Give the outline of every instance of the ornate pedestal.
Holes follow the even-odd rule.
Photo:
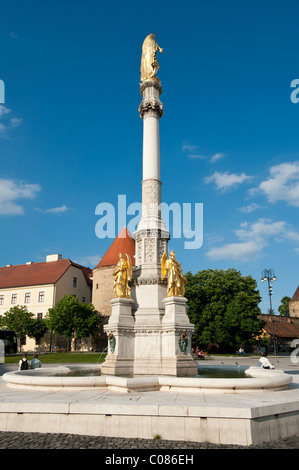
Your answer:
[[[108,336],[108,354],[104,363],[101,369],[103,375],[132,376],[133,374],[134,356],[134,319],[132,315],[132,310],[133,300],[125,298],[116,298],[111,300],[112,312],[108,325],[104,325],[104,329]]]
[[[194,326],[189,321],[187,314],[187,299],[183,297],[168,297],[163,300],[165,308],[165,314],[162,320],[162,354],[163,360],[162,371],[163,375],[188,376],[195,376],[197,372],[197,365],[192,358],[191,349],[191,341],[194,330]]]

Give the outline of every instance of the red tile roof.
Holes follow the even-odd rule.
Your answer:
[[[53,284],[57,282],[70,266],[74,266],[82,270],[87,283],[91,286],[91,281],[90,276],[92,275],[92,271],[88,268],[79,265],[68,259],[61,259],[51,262],[45,262],[33,263],[29,265],[18,265],[0,268],[0,288],[6,288],[28,286],[36,285]]]
[[[135,242],[127,228],[123,228],[114,241],[103,257],[98,264],[94,269],[98,269],[98,268],[107,266],[116,265],[119,259],[119,253],[127,254],[131,257],[132,263],[135,266],[135,257],[134,259],[135,251]]]
[[[280,338],[299,338],[299,318],[295,317],[289,317],[273,315],[273,325],[272,327],[271,316],[269,315],[261,315],[258,317],[262,320],[266,321],[266,325],[262,328],[270,335],[274,335]]]
[[[291,300],[292,301],[299,301],[299,286],[298,286]]]

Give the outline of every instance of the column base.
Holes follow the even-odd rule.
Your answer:
[[[188,376],[196,376],[198,367],[193,359],[191,349],[192,336],[194,332],[194,325],[190,323],[187,313],[187,299],[183,297],[168,297],[163,300],[165,307],[165,314],[162,320],[162,327],[163,335],[162,339],[163,375]]]
[[[133,300],[125,298],[116,298],[111,301],[112,309],[112,313],[110,318],[108,324],[103,327],[108,336],[108,354],[101,368],[102,375],[124,376],[129,377],[133,375],[134,357],[134,319],[132,315],[132,310]]]
[[[108,354],[101,370],[103,375],[109,375],[126,377],[149,376],[156,376],[195,377],[197,373],[197,365],[191,355],[191,339],[195,328],[189,321],[187,314],[187,299],[183,297],[166,298],[161,302],[165,307],[165,313],[154,306],[147,310],[145,308],[135,312],[135,322],[132,313],[133,299],[115,299],[111,300],[112,314],[108,323],[104,328],[108,336]],[[151,296],[147,297],[149,303],[149,298],[157,298],[157,292],[153,292]]]

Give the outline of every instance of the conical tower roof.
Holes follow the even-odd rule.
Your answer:
[[[118,235],[112,244],[98,264],[94,269],[97,269],[103,267],[109,266],[116,265],[119,259],[119,253],[127,254],[131,257],[132,263],[135,266],[135,257],[134,259],[135,251],[135,242],[127,228],[123,228]]]
[[[299,286],[298,286],[291,300],[292,301],[299,301]]]

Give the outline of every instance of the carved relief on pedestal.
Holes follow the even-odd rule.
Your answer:
[[[163,255],[167,252],[168,248],[169,233],[166,231],[155,229],[149,230],[141,230],[135,234],[135,242],[136,252],[135,265],[140,266],[144,263],[155,263],[160,266],[162,259]]]
[[[135,244],[136,256],[135,260],[136,266],[140,266],[142,264],[143,260],[142,238],[141,240],[140,238],[136,240]]]
[[[167,252],[167,240],[163,239],[159,239],[158,242],[158,262],[161,263],[163,255]]]
[[[145,245],[144,256],[144,261],[147,262],[153,262],[155,259],[155,239],[149,238],[144,240]]]

